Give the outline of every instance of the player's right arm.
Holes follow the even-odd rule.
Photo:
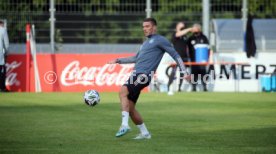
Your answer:
[[[137,60],[138,53],[134,56],[124,58],[120,58],[109,61],[108,64],[116,64],[114,63],[123,64],[136,63],[136,58]]]

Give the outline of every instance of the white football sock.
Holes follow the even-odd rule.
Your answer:
[[[129,116],[129,112],[125,111],[122,111],[122,125],[125,126],[129,126],[128,123]]]
[[[140,124],[142,125],[137,125],[137,126],[140,130],[141,134],[145,135],[148,134],[149,134],[149,132],[146,127],[144,123]]]

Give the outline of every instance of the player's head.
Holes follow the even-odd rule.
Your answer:
[[[176,31],[180,31],[184,29],[185,28],[185,24],[182,20],[181,22],[178,22],[176,26]]]
[[[196,34],[199,33],[201,33],[201,25],[196,23],[197,24],[194,24],[192,28],[192,32]]]
[[[155,34],[157,30],[157,23],[155,19],[153,18],[146,18],[145,20],[144,18],[143,24],[143,28],[144,34],[146,37],[150,35]]]

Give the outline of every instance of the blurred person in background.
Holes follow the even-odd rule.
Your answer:
[[[188,38],[187,34],[192,31],[192,28],[185,28],[185,23],[182,21],[177,23],[175,31],[172,36],[172,43],[176,51],[177,51],[181,58],[183,62],[188,62],[189,60],[189,56],[187,42]],[[166,73],[169,77],[168,85],[168,95],[173,95],[173,91],[170,88],[171,84],[172,84],[175,77],[177,67],[172,66],[172,67],[168,67]],[[178,91],[180,92],[183,81],[183,74],[180,74],[180,78],[178,87]],[[171,68],[173,69],[169,75],[168,70]]]
[[[199,44],[209,45],[209,41],[207,37],[202,33],[201,26],[200,24],[194,24],[192,28],[192,36],[189,37],[187,43],[188,43],[189,51],[190,58],[191,62],[196,62],[196,53],[195,46]],[[204,91],[208,91],[207,90],[206,82],[204,81],[205,77],[204,77],[207,73],[206,69],[206,65],[192,65],[191,68],[191,73],[192,81],[191,79],[192,87],[192,91],[197,91],[197,86],[199,77],[201,79],[201,83]]]
[[[4,28],[4,23],[1,19],[0,22],[0,92],[8,92],[8,89],[7,91],[5,83],[6,77],[6,69],[5,65],[6,61],[6,57],[8,50],[9,44],[9,40],[7,32],[5,26]]]

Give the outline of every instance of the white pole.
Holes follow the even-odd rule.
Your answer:
[[[202,15],[203,19],[202,17],[203,29],[203,35],[204,33],[207,37],[208,39],[209,37],[209,28],[210,12],[210,1],[208,0],[202,0],[202,6],[203,12],[202,10]]]
[[[246,30],[247,18],[248,10],[247,5],[247,3],[248,5],[247,0],[243,0],[242,5],[242,14],[243,28],[244,34]]]
[[[248,9],[247,8],[247,0],[243,0],[242,5],[242,16],[243,28],[242,26],[243,30],[243,35],[245,39],[246,30],[247,20]],[[245,41],[243,41],[244,45],[243,51],[244,50],[245,51],[246,50],[245,47]]]
[[[55,0],[50,0],[50,10],[49,8],[50,14],[50,42],[52,53],[56,52],[55,51],[55,47],[54,49],[55,45],[55,40],[54,42],[55,34],[55,6],[54,8],[55,4]]]
[[[151,0],[147,0],[146,3],[146,11],[145,9],[146,13],[146,17],[149,18],[151,17],[151,11],[152,13],[151,4]]]
[[[30,38],[31,52],[33,59],[34,70],[35,84],[35,91],[37,92],[41,92],[41,84],[39,75],[39,71],[37,63],[36,54],[37,53],[36,49],[35,34],[35,27],[36,26],[32,25],[32,29],[30,35],[31,33],[30,37],[31,36]]]

